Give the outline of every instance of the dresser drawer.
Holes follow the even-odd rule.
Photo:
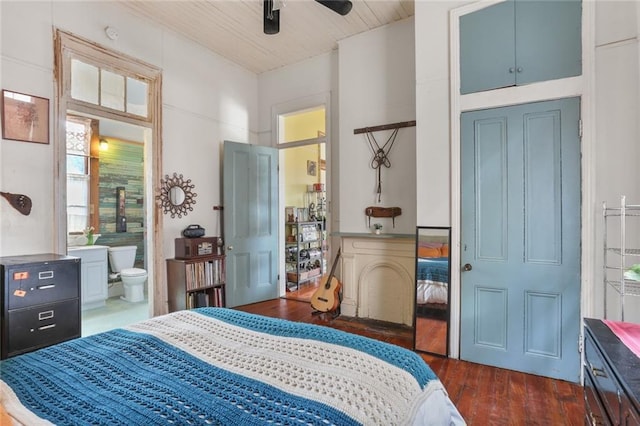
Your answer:
[[[72,261],[12,266],[6,272],[7,286],[6,290],[7,304],[6,309],[10,310],[23,308],[36,305],[50,303],[79,297],[80,261],[77,259]]]
[[[593,381],[592,375],[589,369],[585,365],[584,372],[584,388],[585,410],[585,424],[595,426],[608,425],[608,418],[597,394],[597,391]]]
[[[614,375],[610,369],[588,333],[586,333],[585,346],[585,368],[592,379],[605,409],[614,425],[620,424],[621,403],[620,396],[623,392],[618,386]]]
[[[80,320],[79,299],[74,299],[67,301],[18,310],[9,311],[7,325],[8,331],[8,338],[6,343],[6,352],[2,355],[10,356],[58,343],[73,338],[80,337]],[[3,353],[5,348],[3,344]]]
[[[627,397],[625,397],[622,402],[621,425],[628,426],[636,426],[640,425],[640,417],[637,411],[633,408],[631,403]]]

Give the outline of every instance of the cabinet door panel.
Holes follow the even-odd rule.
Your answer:
[[[581,0],[564,0],[562,1],[515,1],[516,36],[515,49],[516,61],[516,85],[581,75]]]
[[[83,306],[96,302],[104,304],[108,296],[108,277],[106,259],[103,262],[87,262],[82,265],[82,290],[81,297]]]
[[[461,94],[470,93],[529,83],[570,77],[580,75],[582,67],[581,34],[582,0],[561,0],[557,1],[531,0],[508,0],[460,17],[460,54]]]
[[[497,4],[460,17],[460,55],[461,93],[463,94],[515,85],[515,32],[514,17],[515,9],[513,0],[509,0],[502,3]]]

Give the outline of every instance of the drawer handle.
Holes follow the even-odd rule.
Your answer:
[[[50,279],[54,277],[54,271],[41,271],[43,272],[39,272],[38,277],[40,280],[45,279]]]
[[[38,328],[38,330],[42,331],[43,330],[54,328],[57,325],[55,324],[51,324],[49,325],[43,326]]]
[[[604,424],[601,418],[592,412],[590,412],[591,424],[593,426],[600,426]]]
[[[49,284],[45,285],[37,286],[38,291],[39,290],[43,290],[55,288],[55,284]]]
[[[601,368],[597,368],[590,364],[590,367],[592,372],[595,377],[608,377],[604,369]]]
[[[52,318],[54,317],[54,310],[52,310],[48,311],[41,312],[38,314],[38,318],[40,321]]]

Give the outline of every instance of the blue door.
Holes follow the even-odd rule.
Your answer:
[[[461,358],[470,361],[575,382],[579,382],[580,372],[579,337],[580,319],[580,171],[579,98],[567,99],[462,113],[462,146],[461,313]]]
[[[277,298],[278,294],[277,282],[278,266],[277,245],[278,239],[278,152],[275,148],[225,141],[223,156],[223,207],[224,235],[226,250],[226,306],[231,307]]]

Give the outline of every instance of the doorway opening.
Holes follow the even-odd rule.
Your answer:
[[[280,205],[284,213],[284,225],[280,234],[281,245],[284,249],[284,255],[281,261],[284,274],[281,274],[281,296],[290,299],[310,301],[323,276],[327,273],[328,237],[327,227],[328,222],[326,124],[326,109],[324,105],[320,105],[283,114],[278,117],[279,134],[281,190]]]
[[[95,260],[95,264],[83,261],[87,267],[86,276],[94,279],[83,279],[82,299],[83,335],[107,330],[163,312],[161,304],[162,283],[157,275],[158,261],[154,253],[161,252],[159,233],[161,229],[161,217],[155,218],[156,210],[153,183],[158,174],[161,156],[159,107],[161,72],[156,68],[57,29],[55,36],[57,103],[56,154],[58,158],[56,173],[56,217],[57,245],[60,251]],[[111,258],[111,250],[118,246],[118,257],[126,261],[116,270]],[[134,270],[139,277],[143,271],[147,280],[131,279]],[[122,256],[128,248],[133,255]]]

